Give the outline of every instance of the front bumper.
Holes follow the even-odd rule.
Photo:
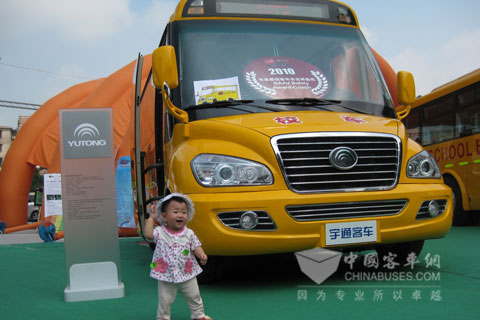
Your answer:
[[[451,189],[442,184],[400,184],[390,191],[315,194],[298,194],[289,190],[228,193],[189,194],[195,204],[196,214],[189,226],[195,231],[207,253],[211,255],[244,255],[294,252],[317,247],[326,247],[325,224],[330,223],[365,221],[376,220],[377,230],[377,242],[359,245],[371,245],[377,243],[394,243],[445,237],[451,226],[453,205]],[[371,201],[405,199],[407,203],[401,212],[395,215],[339,219],[331,219],[319,221],[298,221],[292,218],[286,211],[286,206],[293,206],[330,203]],[[254,211],[266,211],[275,224],[275,229],[266,231],[246,230],[237,230],[228,227],[218,219],[218,213],[249,210]],[[434,218],[422,219],[416,218],[422,203],[432,200],[446,200],[445,212]],[[342,245],[342,247],[358,247],[359,243]]]

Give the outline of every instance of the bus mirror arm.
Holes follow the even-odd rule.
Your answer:
[[[169,86],[168,85],[165,81],[161,92],[162,96],[162,98],[168,110],[173,116],[184,124],[184,135],[185,137],[189,137],[189,127],[188,123],[189,121],[189,117],[187,112],[175,106],[171,100],[171,94]]]
[[[170,89],[167,83],[165,82],[164,81],[163,90],[161,91],[162,95],[162,98],[169,112],[176,118],[180,121],[185,124],[189,122],[189,118],[187,112],[175,106],[171,100],[171,96]]]
[[[396,113],[399,120],[401,120],[405,118],[410,112],[411,108],[411,105],[406,105],[408,106],[404,106],[401,110],[397,110]]]

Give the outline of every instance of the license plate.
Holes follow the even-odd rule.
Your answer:
[[[340,223],[329,223],[325,225],[325,231],[326,245],[336,245],[351,244],[360,243],[377,242],[377,223],[376,219],[371,221],[350,222]]]

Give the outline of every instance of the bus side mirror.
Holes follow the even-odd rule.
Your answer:
[[[156,88],[163,89],[165,81],[171,90],[178,86],[178,81],[177,64],[176,59],[175,50],[173,46],[163,46],[154,50],[152,57],[153,81]]]
[[[163,100],[167,108],[172,115],[186,125],[189,121],[188,113],[181,109],[180,109],[173,104],[170,98],[170,89],[177,88],[179,84],[175,51],[174,46],[163,46],[154,50],[152,57],[152,64],[153,80],[155,87],[161,90]],[[189,126],[184,126],[184,137],[189,137]]]
[[[401,119],[405,118],[409,114],[411,106],[415,101],[415,85],[413,76],[411,73],[404,71],[398,71],[397,76],[398,102],[400,106],[404,106],[404,108],[397,112],[397,116]]]

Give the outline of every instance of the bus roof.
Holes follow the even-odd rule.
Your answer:
[[[359,28],[357,16],[354,11],[347,5],[341,2],[334,0],[180,0],[174,12],[170,18],[170,22],[179,20],[206,19],[258,19],[300,21],[331,23],[355,27]]]
[[[412,108],[419,106],[455,91],[468,86],[479,81],[480,81],[480,68],[479,68],[458,78],[453,80],[433,89],[430,93],[420,97],[412,104]]]

